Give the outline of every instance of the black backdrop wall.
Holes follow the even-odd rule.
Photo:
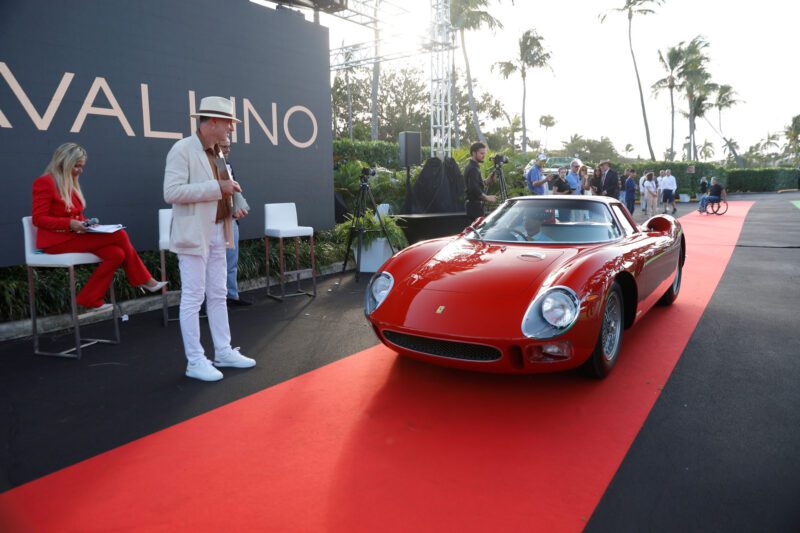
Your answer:
[[[57,145],[71,140],[87,148],[88,160],[81,182],[87,202],[86,214],[107,223],[125,223],[137,249],[157,249],[157,209],[167,207],[162,198],[163,169],[167,153],[176,140],[191,134],[195,126],[189,115],[204,96],[215,95],[234,98],[237,117],[243,120],[234,133],[231,162],[253,211],[241,223],[242,239],[263,236],[263,203],[295,201],[301,224],[325,230],[333,225],[333,192],[328,31],[289,10],[273,10],[242,0],[135,0],[111,0],[55,2],[51,0],[1,0],[0,5],[0,157],[4,207],[0,212],[0,266],[24,263],[21,218],[30,214],[32,181],[42,173]]]

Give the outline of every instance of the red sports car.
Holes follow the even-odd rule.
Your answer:
[[[656,303],[670,305],[679,293],[686,246],[680,222],[668,215],[655,216],[639,227],[619,200],[595,196],[538,196],[511,198],[486,217],[477,220],[459,235],[420,242],[391,257],[370,280],[365,299],[365,314],[382,342],[402,355],[442,365],[489,372],[530,373],[559,371],[582,366],[594,377],[603,378],[614,368],[625,329],[632,326]]]

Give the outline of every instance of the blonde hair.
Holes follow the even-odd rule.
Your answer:
[[[85,162],[87,155],[85,149],[75,143],[64,143],[56,149],[50,162],[45,171],[53,176],[55,182],[60,195],[68,208],[72,209],[72,193],[76,194],[85,208],[86,202],[82,192],[78,178],[72,175],[73,170],[77,163],[82,160]]]

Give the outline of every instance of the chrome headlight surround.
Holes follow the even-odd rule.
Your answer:
[[[575,292],[567,286],[555,286],[540,292],[529,306],[522,319],[521,331],[526,337],[536,339],[549,339],[562,334],[569,330],[576,322],[580,312],[580,302]]]
[[[365,315],[368,316],[380,306],[386,298],[394,285],[394,278],[387,272],[377,272],[372,277],[368,285],[365,297],[364,310]]]

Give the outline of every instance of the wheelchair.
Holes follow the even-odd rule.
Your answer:
[[[710,215],[711,214],[722,215],[726,213],[728,209],[728,204],[726,200],[722,199],[716,201],[709,201],[706,205],[705,212]]]

